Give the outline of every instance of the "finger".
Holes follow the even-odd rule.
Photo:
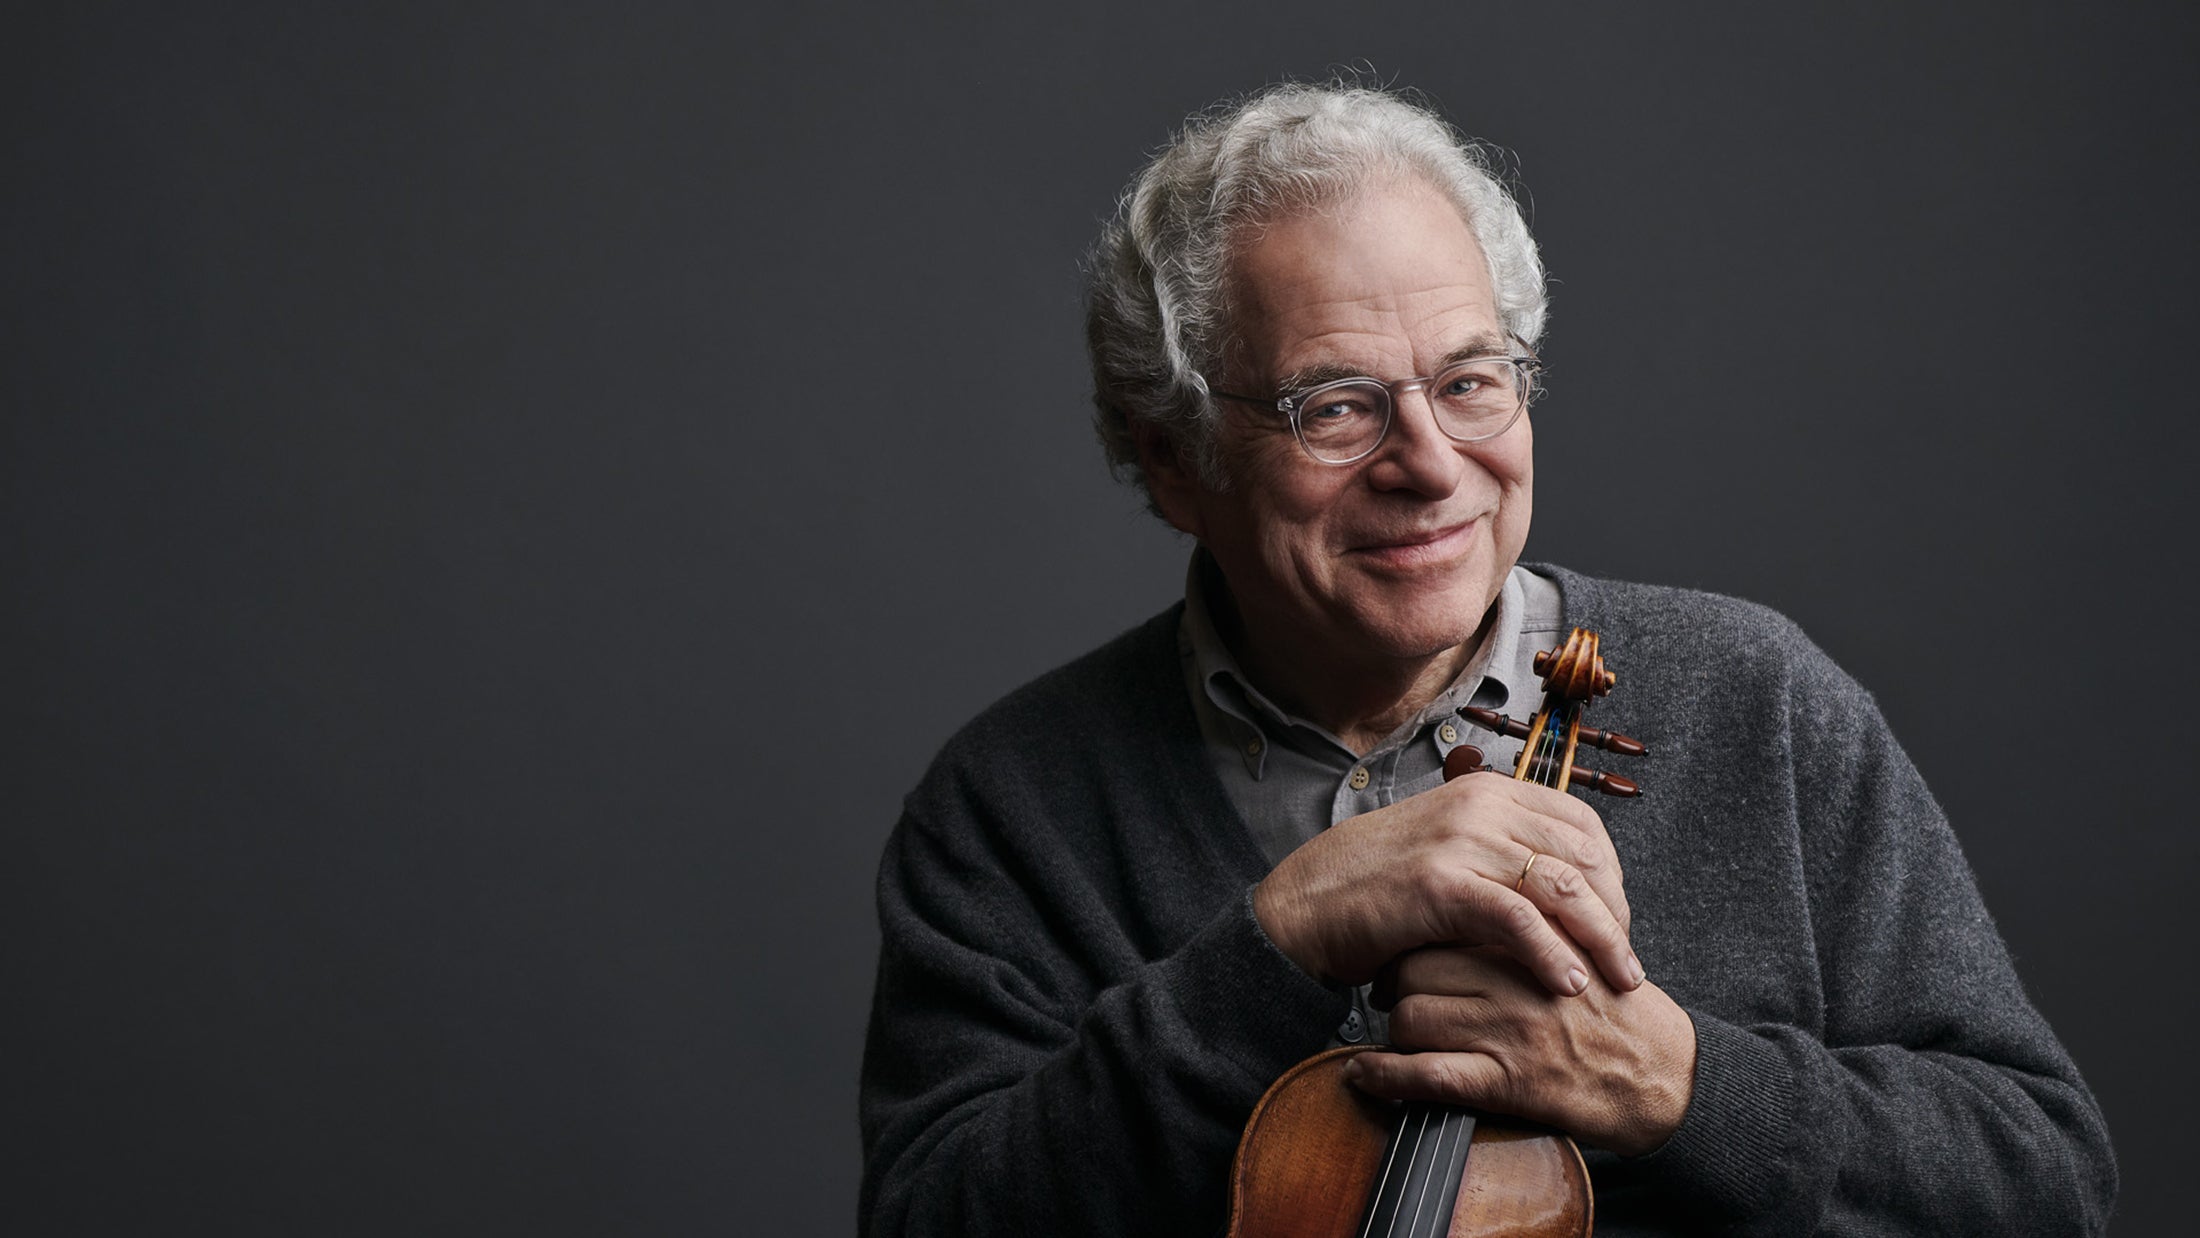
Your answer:
[[[1626,929],[1608,905],[1605,897],[1578,868],[1556,855],[1533,855],[1525,863],[1519,892],[1548,916],[1554,918],[1615,989],[1628,992],[1639,986],[1643,978],[1641,966],[1630,946]]]
[[[1482,875],[1470,865],[1432,867],[1419,902],[1428,918],[1424,942],[1472,942],[1499,946],[1529,970],[1549,991],[1564,996],[1580,995],[1588,986],[1587,962],[1569,945],[1538,906],[1526,897]]]
[[[1587,802],[1572,794],[1526,780],[1509,780],[1521,797],[1523,804],[1542,814],[1556,818],[1571,828],[1585,835],[1601,837],[1605,833],[1601,817]]]
[[[1410,994],[1433,994],[1454,997],[1498,998],[1502,995],[1534,992],[1539,986],[1518,961],[1500,948],[1484,946],[1447,945],[1426,947],[1399,955],[1385,970],[1392,1006]]]
[[[1492,774],[1472,774],[1448,782],[1439,790],[1462,798],[1455,824],[1463,831],[1458,837],[1478,847],[1483,858],[1482,872],[1492,880],[1517,885],[1525,855],[1502,846],[1502,839],[1511,839],[1533,852],[1560,856],[1583,873],[1625,932],[1631,917],[1615,852],[1596,813],[1570,795]],[[1497,837],[1480,835],[1465,824],[1478,817],[1487,819],[1492,795],[1500,802]]]
[[[1477,868],[1486,878],[1509,886],[1554,919],[1582,948],[1582,953],[1617,990],[1628,991],[1640,985],[1642,969],[1628,942],[1628,907],[1608,840],[1582,832],[1575,821],[1563,819],[1548,810],[1565,809],[1595,823],[1595,813],[1545,788],[1530,788],[1536,795],[1509,795],[1507,800],[1520,814],[1502,824],[1503,834],[1473,840]]]
[[[1397,1053],[1377,1050],[1355,1054],[1346,1065],[1347,1082],[1372,1095],[1402,1101],[1427,1101],[1467,1106],[1502,1113],[1514,1113],[1511,1081],[1497,1058],[1478,1052],[1441,1052]]]
[[[1403,953],[1387,963],[1372,982],[1370,998],[1380,1009],[1390,1011],[1408,994],[1426,994],[1465,997],[1487,997],[1500,987],[1514,991],[1541,990],[1536,980],[1511,956],[1498,947],[1449,944],[1427,946]]]
[[[1625,934],[1631,923],[1631,911],[1624,890],[1623,875],[1615,849],[1599,815],[1585,803],[1568,794],[1524,782],[1515,783],[1517,802],[1534,816],[1535,837],[1520,837],[1520,841],[1534,849],[1563,858],[1585,876],[1611,911]]]

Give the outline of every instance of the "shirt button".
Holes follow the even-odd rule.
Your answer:
[[[1355,768],[1350,775],[1349,782],[1350,787],[1355,790],[1363,790],[1369,785],[1370,777],[1365,766]]]
[[[1446,722],[1439,727],[1438,736],[1443,743],[1452,744],[1458,742],[1458,730],[1452,723]]]
[[[1337,1031],[1337,1039],[1348,1044],[1356,1044],[1365,1039],[1366,1031],[1360,1012],[1355,1005]]]
[[[1245,753],[1250,756],[1257,756],[1263,751],[1263,742],[1260,738],[1256,737],[1247,741],[1244,746]]]

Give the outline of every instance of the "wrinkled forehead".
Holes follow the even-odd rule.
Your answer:
[[[1410,180],[1374,185],[1353,197],[1271,218],[1233,243],[1225,281],[1226,368],[1269,378],[1314,367],[1425,374],[1443,359],[1486,344],[1485,351],[1502,350],[1504,338],[1487,261],[1466,220],[1450,197],[1424,182]]]

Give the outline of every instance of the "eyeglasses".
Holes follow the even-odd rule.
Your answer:
[[[1433,377],[1385,381],[1367,377],[1345,378],[1269,399],[1212,390],[1214,396],[1272,407],[1287,417],[1301,446],[1317,462],[1338,465],[1354,463],[1373,452],[1386,437],[1396,404],[1408,390],[1422,389],[1435,411],[1437,425],[1448,438],[1465,444],[1487,440],[1507,431],[1527,405],[1532,384],[1543,365],[1531,354],[1470,358],[1449,366]]]

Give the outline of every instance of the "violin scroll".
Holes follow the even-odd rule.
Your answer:
[[[1616,682],[1616,675],[1606,668],[1599,653],[1599,636],[1593,631],[1576,626],[1563,646],[1556,650],[1537,652],[1533,665],[1534,672],[1544,679],[1546,692],[1565,700],[1582,701],[1608,694]]]

